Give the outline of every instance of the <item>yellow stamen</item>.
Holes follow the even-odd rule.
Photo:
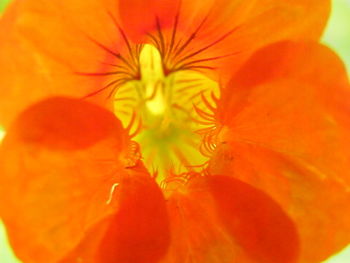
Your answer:
[[[146,97],[146,105],[149,111],[155,115],[160,115],[164,113],[166,107],[166,103],[163,90],[164,84],[163,82],[164,78],[161,56],[158,50],[151,45],[145,45],[140,55],[140,66],[142,81],[145,87]]]

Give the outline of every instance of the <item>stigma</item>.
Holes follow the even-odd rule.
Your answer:
[[[162,66],[162,62],[160,54],[154,46],[150,45],[145,45],[142,50],[140,54],[139,62],[142,80],[145,90],[145,98],[146,108],[149,110],[150,114],[159,115],[163,115],[165,111],[167,105],[164,88],[166,84]]]
[[[120,119],[134,141],[138,143],[140,147],[142,159],[149,172],[155,176],[158,182],[163,184],[169,179],[168,175],[195,173],[208,162],[210,147],[203,147],[203,145],[215,145],[203,141],[210,137],[202,134],[215,129],[215,121],[213,110],[215,106],[215,98],[220,97],[218,84],[200,73],[192,70],[183,70],[165,73],[163,59],[158,49],[150,44],[145,44],[142,49],[139,56],[139,65],[140,78],[129,81],[122,85],[114,95],[114,113]]]

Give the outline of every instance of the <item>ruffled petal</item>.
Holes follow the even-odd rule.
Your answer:
[[[224,81],[235,71],[248,56],[257,49],[270,43],[284,39],[319,39],[329,15],[330,1],[326,0],[318,1],[307,1],[303,0],[293,1],[278,1],[274,0],[258,1],[223,0],[167,1],[151,0],[147,1],[139,0],[119,0],[119,9],[121,22],[128,35],[136,41],[144,41],[149,34],[153,35],[152,39],[159,39],[156,43],[160,49],[165,49],[162,56],[169,59],[174,55],[173,61],[181,61],[180,65],[189,66],[188,63],[197,70],[214,69],[218,70],[217,80]]]
[[[77,245],[91,227],[120,210],[129,202],[128,195],[119,200],[116,187],[135,172],[133,167],[139,167],[138,161],[131,165],[132,157],[128,147],[129,139],[118,120],[109,112],[98,106],[80,100],[60,97],[54,97],[38,103],[30,107],[19,116],[8,132],[1,146],[0,187],[0,214],[8,230],[10,241],[18,257],[25,262],[41,263],[56,262],[61,259]],[[135,190],[135,186],[126,191]],[[140,167],[141,171],[146,174],[145,170]]]
[[[301,262],[319,262],[341,249],[349,242],[350,220],[350,213],[342,208],[349,202],[350,164],[349,136],[350,90],[344,67],[337,57],[327,48],[315,43],[301,43],[283,42],[269,46],[256,53],[232,79],[229,86],[223,91],[222,99],[218,102],[217,121],[223,125],[218,136],[219,140],[217,149],[211,161],[210,168],[212,173],[229,173],[242,180],[257,187],[270,195],[282,206],[297,225],[301,241]],[[313,240],[320,240],[316,244]]]
[[[283,211],[275,201],[259,190],[254,188],[247,184],[228,176],[199,176],[192,178],[186,186],[182,186],[168,198],[169,213],[171,220],[172,238],[168,253],[162,262],[167,263],[192,262],[197,263],[229,263],[233,262],[248,263],[259,263],[296,262],[299,250],[298,243],[298,235],[294,224]]]

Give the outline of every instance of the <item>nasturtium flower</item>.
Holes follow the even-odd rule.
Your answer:
[[[350,201],[350,93],[350,87],[343,64],[332,51],[317,42],[327,21],[330,2],[325,0],[269,0],[259,1],[217,0],[206,1],[156,0],[32,0],[13,2],[0,21],[0,83],[2,90],[0,97],[0,122],[7,130],[0,149],[0,215],[6,225],[11,244],[17,256],[25,263],[234,263],[318,263],[340,250],[350,242],[350,211],[346,208]]]

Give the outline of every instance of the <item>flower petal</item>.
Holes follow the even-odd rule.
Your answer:
[[[0,22],[0,65],[1,69],[0,82],[2,89],[2,95],[0,99],[0,123],[7,126],[17,114],[33,103],[48,96],[62,95],[83,97],[102,88],[108,83],[107,76],[90,76],[79,73],[99,73],[111,71],[111,67],[105,63],[113,63],[116,59],[114,55],[123,49],[121,38],[112,16],[109,12],[112,8],[113,1],[78,0],[68,1],[54,1],[32,0],[28,1],[14,1],[3,16]],[[105,92],[102,96],[94,96],[93,101],[103,105],[107,104]]]
[[[232,177],[224,176],[213,176],[208,178],[210,190],[214,197],[218,210],[220,216],[228,230],[249,255],[258,262],[263,263],[286,263],[297,262],[299,251],[299,243],[297,230],[293,222],[285,213],[282,208],[265,193],[247,184]]]
[[[304,167],[287,156],[260,146],[252,144],[233,142],[226,150],[220,149],[220,158],[228,160],[230,155],[233,160],[231,163],[226,162],[225,167],[213,167],[212,170],[221,170],[222,173],[230,175],[259,189],[270,195],[284,210],[294,222],[298,230],[300,242],[300,263],[316,263],[324,261],[326,258],[339,251],[349,243],[350,221],[350,213],[346,208],[350,200],[350,196],[344,184],[310,171],[309,167]]]
[[[241,247],[237,245],[218,218],[213,199],[209,192],[206,180],[200,178],[191,180],[187,186],[180,186],[167,200],[167,204],[169,213],[171,234],[171,241],[168,252],[164,258],[160,263],[178,263],[182,262],[205,263],[231,263],[235,259],[239,259],[243,262],[246,263],[244,260],[248,259]],[[247,263],[255,263],[247,261]]]
[[[146,1],[142,0],[119,0],[119,6],[121,22],[127,33],[136,41],[145,41],[146,36],[150,34],[159,39],[159,46],[169,45],[172,53],[178,53],[179,61],[188,55],[193,61],[202,61],[197,69],[214,68],[219,70],[220,77],[216,76],[216,79],[224,80],[231,75],[252,52],[261,47],[270,43],[284,39],[319,39],[329,15],[330,1],[326,0],[318,1],[292,0],[284,1],[268,0],[264,1],[222,0],[167,1],[153,0]],[[164,58],[168,55],[165,51]]]
[[[56,262],[79,243],[88,229],[103,219],[115,213],[121,205],[119,199],[114,197],[114,186],[134,170],[125,168],[128,163],[128,136],[121,126],[120,122],[109,112],[99,107],[81,100],[59,97],[54,97],[38,103],[30,107],[19,116],[8,132],[1,146],[0,187],[0,214],[7,227],[11,243],[18,257],[25,262]]]
[[[162,262],[171,263],[187,262],[202,263],[229,263],[233,262],[248,263],[262,263],[295,262],[298,254],[298,236],[294,224],[283,211],[276,202],[259,190],[254,188],[247,184],[228,176],[211,175],[203,177],[199,176],[192,178],[186,186],[182,186],[180,191],[176,191],[168,198],[168,205],[172,229],[172,241],[167,255]]]
[[[118,65],[124,61],[137,61],[137,48],[126,38],[131,37],[139,41],[149,34],[159,39],[160,45],[167,46],[169,56],[175,56],[166,70],[175,70],[180,67],[201,70],[217,80],[226,81],[227,77],[234,71],[258,48],[266,44],[283,39],[317,39],[321,33],[329,13],[330,0],[290,0],[281,2],[276,0],[256,1],[233,1],[229,0],[187,1],[180,6],[180,1],[161,1],[157,0],[141,1],[86,0],[58,1],[32,0],[24,1],[16,0],[3,16],[0,23],[0,65],[1,71],[0,86],[4,87],[0,101],[0,124],[8,125],[18,113],[32,103],[49,95],[82,96],[94,94],[92,101],[107,106],[111,101],[105,99],[113,89],[112,82],[119,78],[112,78],[109,73],[117,69],[110,64]],[[123,75],[124,79],[136,78],[134,65],[127,68]]]
[[[267,47],[256,53],[246,65],[238,72],[222,95],[222,101],[218,103],[219,107],[217,114],[218,121],[230,128],[230,137],[235,140],[251,142],[297,158],[302,162],[307,163],[322,173],[350,183],[350,177],[345,172],[350,166],[350,161],[347,157],[350,153],[349,135],[350,123],[348,116],[350,109],[350,87],[344,67],[336,55],[327,48],[316,43],[304,43],[282,42]]]
[[[127,179],[134,184],[120,197],[121,207],[109,228],[106,235],[102,241],[101,248],[99,251],[99,258],[101,263],[127,262],[134,263],[150,263],[157,262],[165,253],[168,247],[170,238],[169,235],[168,216],[164,199],[161,190],[153,179],[147,177],[135,182],[134,178]]]
[[[225,127],[219,135],[220,141],[210,165],[212,173],[230,174],[268,193],[284,208],[297,225],[301,241],[301,262],[320,262],[343,247],[349,242],[350,220],[350,213],[342,208],[350,199],[348,191],[350,180],[350,152],[349,137],[350,89],[344,68],[335,54],[325,47],[314,43],[302,43],[284,42],[274,44],[258,51],[233,78],[218,104],[217,120]],[[320,240],[316,244],[313,240]]]
[[[82,241],[61,263],[74,263],[78,261],[90,263],[113,263],[117,262],[134,263],[150,263],[157,262],[166,253],[169,243],[169,221],[165,203],[161,190],[149,174],[133,172],[130,176],[123,178],[118,186],[117,194],[120,205],[118,211],[113,215],[100,222],[90,230]]]

